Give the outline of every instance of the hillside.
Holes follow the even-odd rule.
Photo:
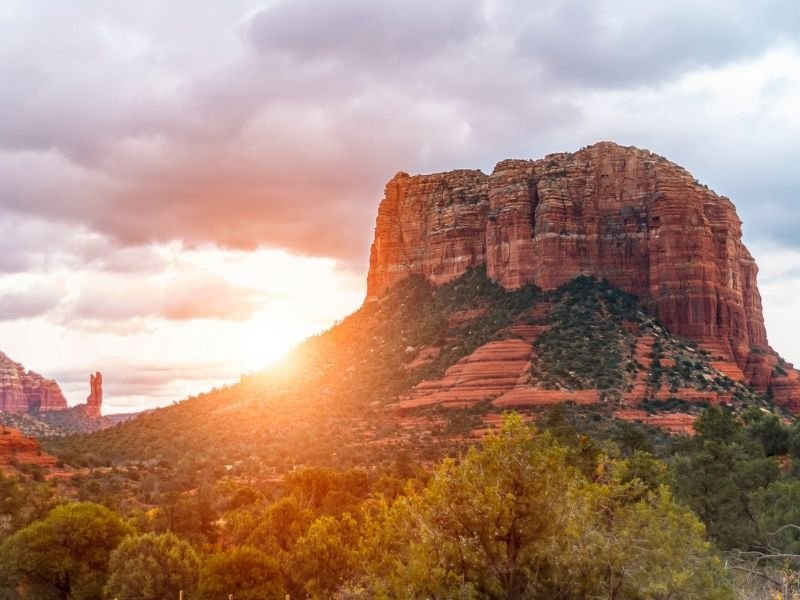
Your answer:
[[[57,459],[42,450],[38,441],[24,435],[19,430],[0,425],[0,472],[9,473],[32,473],[38,471],[43,472],[49,470],[54,470],[57,466]]]
[[[419,277],[408,278],[328,331],[303,343],[280,365],[231,385],[142,416],[93,435],[47,440],[46,447],[75,466],[143,462],[190,463],[213,470],[247,460],[263,471],[282,472],[298,464],[349,466],[368,466],[390,461],[400,451],[422,459],[431,459],[465,446],[498,422],[503,411],[512,410],[535,415],[564,402],[577,414],[595,414],[604,419],[620,418],[687,432],[700,409],[717,403],[737,407],[769,405],[767,399],[721,370],[729,365],[688,341],[669,334],[629,296],[606,283],[583,277],[547,293],[530,285],[511,292],[490,281],[480,267],[438,288]]]
[[[398,175],[389,183],[378,214],[368,281],[368,298],[361,308],[328,331],[301,344],[281,363],[231,385],[149,413],[96,434],[49,440],[46,447],[73,466],[158,465],[166,474],[185,473],[188,481],[213,480],[226,472],[245,470],[272,477],[301,465],[374,466],[391,463],[399,455],[430,462],[465,448],[500,422],[503,411],[517,411],[535,419],[556,405],[580,429],[607,437],[631,423],[675,433],[692,433],[694,419],[703,408],[716,405],[784,411],[798,410],[799,374],[768,346],[755,275],[758,269],[741,241],[741,224],[730,201],[711,192],[680,167],[647,151],[601,143],[572,154],[554,154],[538,161],[502,161],[489,177],[476,170],[417,176]]]
[[[768,547],[783,557],[799,548],[793,499],[800,498],[800,422],[790,418],[800,405],[798,373],[767,344],[752,260],[743,246],[733,207],[657,156],[605,144],[533,165],[501,164],[488,179],[477,171],[415,177],[387,190],[376,230],[367,300],[353,315],[295,348],[281,363],[229,385],[94,433],[46,438],[42,447],[69,469],[63,481],[35,468],[0,483],[16,491],[19,503],[42,494],[60,504],[72,499],[98,504],[65,504],[34,521],[19,518],[13,527],[25,526],[0,547],[0,557],[18,564],[6,577],[11,588],[29,580],[31,572],[22,557],[30,531],[84,512],[140,531],[137,543],[170,545],[195,558],[186,570],[210,599],[243,583],[227,560],[257,561],[256,572],[273,587],[255,596],[330,597],[336,589],[346,597],[511,597],[562,597],[616,596],[622,581],[629,581],[631,598],[651,584],[679,597],[730,598],[735,587],[758,596],[795,578],[789,567],[748,554]],[[113,566],[108,585],[129,595],[138,588],[119,585],[128,574],[126,559]],[[705,212],[678,215],[677,188],[686,191],[685,206],[701,203]],[[491,263],[489,248],[499,234],[507,262]],[[530,234],[536,251],[524,261],[512,257]],[[554,194],[556,166],[564,165],[567,186]],[[531,215],[498,225],[527,202]],[[508,172],[520,169],[531,179],[516,187]],[[531,563],[544,531],[550,532],[544,553]],[[551,231],[555,204],[564,229]],[[621,229],[619,215],[640,215]],[[526,576],[503,578],[509,565]],[[608,556],[614,555],[620,564],[609,572]],[[130,542],[121,542],[114,553],[127,553]],[[643,213],[631,210],[630,202],[641,202]]]

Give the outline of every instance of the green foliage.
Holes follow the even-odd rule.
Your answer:
[[[266,598],[283,598],[285,594],[278,561],[257,549],[246,546],[241,546],[213,555],[207,559],[202,571],[199,590],[200,597],[211,600],[227,598],[230,593],[238,600],[260,600]]]
[[[664,412],[690,412],[708,407],[708,402],[689,402],[676,397],[671,397],[665,400],[645,400],[641,405],[643,409],[651,413]]]
[[[245,543],[261,549],[271,554],[290,551],[296,542],[307,530],[314,519],[314,513],[309,509],[302,507],[294,497],[288,496],[269,506],[264,512],[242,511],[232,515],[231,531],[234,538],[238,543]]]
[[[723,407],[711,407],[702,414],[694,423],[694,428],[698,435],[694,440],[697,444],[708,441],[712,442],[723,443],[741,439],[742,426],[735,414],[731,409]]]
[[[625,321],[640,319],[634,299],[605,284],[588,277],[579,277],[549,294],[547,299],[555,305],[544,322],[551,327],[538,338],[535,344],[537,359],[532,367],[535,377],[548,387],[564,387],[570,389],[584,389],[595,388],[611,392],[612,397],[624,392],[631,377],[639,368],[633,360],[634,339],[625,326]]]
[[[763,446],[748,435],[732,411],[711,407],[694,424],[698,434],[686,442],[684,448],[672,459],[673,483],[676,496],[690,506],[705,524],[709,533],[723,549],[750,547],[760,537],[753,507],[753,494],[766,487],[778,478],[778,464],[772,459],[767,457]]]
[[[673,455],[676,445],[681,443],[681,438],[670,435],[664,429],[637,422],[624,421],[614,418],[613,414],[599,410],[594,406],[578,405],[567,403],[557,405],[535,419],[538,426],[552,433],[560,443],[572,447],[578,446],[584,440],[600,448],[610,456],[628,458],[638,452],[648,453],[663,459]]]
[[[617,463],[616,468],[616,474],[620,482],[624,484],[631,484],[637,481],[648,490],[654,492],[663,486],[669,485],[669,472],[666,464],[658,460],[647,452],[637,450],[628,458]]]
[[[747,424],[746,433],[753,439],[759,442],[763,448],[767,457],[785,455],[788,451],[790,429],[783,424],[782,420],[778,415],[766,413],[756,408],[752,408],[743,414],[743,418]]]
[[[359,524],[348,514],[344,514],[340,519],[329,516],[322,516],[313,523],[306,534],[298,540],[290,559],[292,577],[303,586],[306,593],[312,598],[329,598],[332,592],[355,574],[357,563],[357,556],[355,549],[359,541]]]
[[[795,421],[788,430],[787,449],[793,458],[800,458],[800,421]]]
[[[793,479],[772,482],[768,487],[759,490],[754,493],[752,502],[762,539],[768,544],[783,553],[800,555],[800,481]]]
[[[786,360],[779,356],[777,363],[773,369],[772,374],[779,377],[788,375],[787,366]]]
[[[108,574],[109,554],[131,530],[120,517],[105,507],[89,503],[72,503],[55,507],[44,519],[35,522],[6,539],[0,547],[0,580],[3,588],[12,589],[21,587],[25,590],[22,597],[34,600],[68,599],[73,600],[85,599],[89,600],[100,597]]]
[[[52,483],[45,483],[6,475],[0,470],[0,540],[36,520],[43,518],[60,500],[57,494],[57,490]]]
[[[139,528],[146,532],[160,533],[171,532],[185,539],[198,543],[215,540],[216,535],[215,522],[218,515],[211,505],[210,492],[206,487],[201,487],[196,493],[189,495],[177,492],[168,492],[158,496],[159,508],[150,512],[147,518],[141,518],[138,522]]]
[[[285,493],[297,499],[302,505],[315,510],[323,514],[337,515],[355,509],[360,501],[369,494],[369,481],[366,471],[355,469],[344,471],[338,471],[331,469],[310,468],[291,472],[285,477],[284,484]]]
[[[170,533],[164,534],[149,534],[126,537],[111,554],[109,561],[109,576],[105,590],[106,596],[117,597],[177,598],[180,590],[190,593],[197,588],[200,560],[191,545]]]
[[[509,421],[499,435],[489,439],[482,450],[473,450],[460,462],[446,460],[422,495],[403,498],[379,511],[366,526],[367,535],[361,554],[373,598],[519,598],[530,597],[567,598],[607,597],[622,598],[730,598],[728,586],[718,576],[719,563],[703,538],[703,527],[690,512],[676,505],[664,487],[651,491],[636,477],[624,482],[613,474],[615,468],[600,457],[590,478],[571,466],[570,451],[556,443],[549,434],[536,434],[517,419]]]
[[[429,312],[437,322],[433,331],[438,331],[438,338],[428,343],[438,342],[442,347],[439,356],[417,376],[425,379],[441,375],[445,369],[497,336],[499,331],[512,324],[521,313],[535,305],[542,295],[536,286],[525,286],[515,291],[507,291],[486,277],[485,266],[470,270],[459,279],[432,290],[432,305]],[[483,309],[484,313],[453,330],[448,318],[456,312],[470,309]],[[430,324],[417,321],[416,317],[411,317],[410,322],[427,334],[430,330]]]

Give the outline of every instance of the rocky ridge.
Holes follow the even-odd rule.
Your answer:
[[[391,406],[404,418],[430,409],[452,413],[456,409],[465,409],[490,421],[502,410],[533,411],[566,403],[615,410],[615,418],[639,421],[676,431],[689,431],[695,415],[704,407],[723,404],[739,408],[769,405],[767,400],[745,384],[743,373],[721,370],[725,365],[689,341],[671,335],[637,304],[634,298],[605,283],[582,276],[551,292],[534,294],[510,319],[475,348],[439,375],[426,375]],[[436,357],[461,343],[470,332],[482,327],[480,322],[486,311],[474,310],[462,311],[459,319],[449,318],[446,331],[438,337],[441,347],[426,345],[409,353],[405,369],[415,372],[425,368]],[[462,277],[475,279],[477,275],[469,273]]]
[[[497,164],[492,174],[463,170],[427,175],[397,174],[387,185],[379,209],[368,277],[368,300],[375,299],[394,284],[414,273],[437,285],[452,281],[474,266],[485,266],[488,277],[510,290],[529,284],[552,290],[580,275],[594,276],[638,297],[646,309],[671,333],[694,340],[718,360],[720,368],[734,372],[760,392],[774,394],[777,401],[797,412],[800,408],[800,382],[794,370],[779,367],[779,357],[768,345],[757,282],[757,265],[741,240],[741,223],[730,200],[701,185],[688,171],[649,151],[602,142],[573,153],[555,153],[539,160],[506,160]]]
[[[66,400],[56,381],[46,378],[35,372],[26,370],[24,366],[12,360],[5,354],[0,351],[0,410],[10,412],[26,412],[39,413],[64,410],[68,407]]]
[[[40,467],[51,468],[55,467],[57,462],[56,458],[42,450],[38,442],[34,439],[26,436],[20,431],[0,424],[0,471],[13,471],[21,465],[35,465]]]
[[[26,370],[24,366],[12,360],[0,351],[0,424],[18,429],[26,436],[46,437],[99,430],[131,417],[130,415],[114,418],[102,417],[103,387],[102,373],[98,372],[90,375],[89,380],[90,393],[85,403],[69,407],[57,381],[47,379],[35,372]]]

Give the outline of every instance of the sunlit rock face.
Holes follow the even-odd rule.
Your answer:
[[[59,386],[54,380],[46,379],[37,373],[27,370],[20,364],[12,360],[0,351],[0,410],[11,412],[42,412],[63,410],[67,408],[67,402]]]
[[[368,276],[368,300],[375,298],[392,285],[412,273],[422,274],[435,285],[455,279],[472,266],[486,265],[488,276],[510,290],[529,283],[550,290],[582,274],[608,279],[611,284],[637,296],[670,332],[691,338],[740,369],[754,386],[765,391],[771,384],[776,358],[768,345],[757,282],[757,265],[741,240],[741,222],[731,201],[700,184],[688,171],[646,150],[603,142],[573,153],[553,154],[539,160],[506,160],[498,163],[491,175],[465,170],[429,175],[397,174],[388,184],[379,208]]]
[[[480,171],[462,171],[412,177],[405,173],[399,173],[387,184],[384,199],[380,204],[375,237],[372,247],[368,285],[368,296],[375,297],[392,285],[412,273],[423,273],[432,283],[441,284],[456,278],[469,268],[485,263],[487,222],[489,206],[489,178]]]
[[[55,466],[57,462],[56,458],[42,451],[38,442],[34,439],[26,436],[16,429],[0,425],[0,473],[14,465],[24,465],[31,464],[51,468]]]
[[[93,418],[100,418],[103,398],[103,380],[102,373],[98,372],[90,375],[89,386],[90,384],[90,392],[86,402],[86,415]]]

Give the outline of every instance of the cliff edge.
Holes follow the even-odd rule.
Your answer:
[[[388,182],[379,209],[371,252],[367,300],[375,299],[397,282],[412,274],[420,274],[436,285],[456,279],[472,267],[484,265],[490,278],[510,290],[532,283],[546,290],[555,288],[580,275],[594,276],[634,295],[671,333],[690,338],[730,365],[730,370],[760,391],[767,392],[780,372],[777,355],[768,345],[757,282],[757,264],[741,240],[741,222],[731,201],[700,184],[687,170],[647,150],[601,142],[576,152],[552,154],[540,160],[503,160],[489,176],[475,169],[413,176],[400,172]],[[797,389],[781,380],[774,393],[793,396]]]

